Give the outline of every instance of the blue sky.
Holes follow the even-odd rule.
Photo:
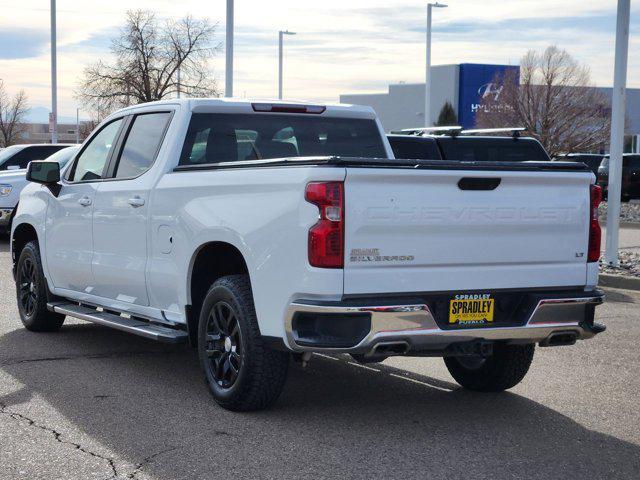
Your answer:
[[[298,35],[286,39],[285,66],[285,93],[286,97],[321,101],[336,101],[341,93],[384,91],[389,83],[423,81],[425,2],[402,0],[364,0],[311,2],[283,0],[258,1],[236,0],[236,25],[235,92],[237,96],[272,97],[277,94],[277,30],[282,29],[297,31]],[[594,84],[610,87],[612,80],[615,27],[615,0],[521,0],[508,2],[504,0],[450,0],[448,9],[434,9],[433,64],[472,62],[517,64],[520,57],[530,48],[541,50],[548,45],[556,44],[590,67]],[[76,0],[58,0],[60,116],[74,116],[77,105],[73,95],[84,66],[98,59],[109,60],[109,46],[128,8],[152,9],[159,17],[176,18],[189,14],[219,22],[218,43],[224,40],[225,1],[203,2],[199,0],[139,0],[81,3]],[[49,3],[41,0],[0,0],[0,9],[11,14],[0,17],[0,76],[9,90],[26,89],[32,107],[49,106]],[[628,86],[640,87],[640,4],[633,1]],[[223,52],[211,60],[219,87],[224,86],[224,56]]]

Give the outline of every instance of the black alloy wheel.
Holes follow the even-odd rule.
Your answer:
[[[237,379],[242,365],[243,346],[242,341],[242,334],[239,326],[237,314],[232,306],[223,300],[215,304],[209,315],[206,330],[206,350],[211,376],[220,387],[227,389],[232,387]]]
[[[47,281],[43,272],[41,259],[38,245],[34,240],[27,243],[20,252],[16,268],[16,294],[18,310],[22,323],[28,330],[38,332],[50,332],[58,330],[62,325],[65,319],[64,315],[50,311],[46,304],[53,298],[48,288]]]
[[[220,406],[231,411],[247,411],[264,409],[273,404],[283,390],[286,379],[290,357],[289,352],[272,349],[266,343],[260,332],[255,310],[249,276],[245,274],[236,274],[222,277],[216,280],[207,292],[201,306],[198,324],[198,354],[200,362],[209,391]]]
[[[25,258],[20,267],[18,274],[17,282],[19,291],[18,294],[18,300],[25,315],[30,318],[33,317],[37,307],[38,297],[38,290],[39,290],[37,270],[32,258]]]

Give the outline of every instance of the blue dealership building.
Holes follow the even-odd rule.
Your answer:
[[[431,117],[435,122],[442,107],[447,101],[452,104],[456,112],[460,125],[466,128],[476,127],[476,112],[483,108],[483,100],[491,96],[499,95],[499,90],[494,83],[495,77],[504,75],[508,71],[513,71],[516,75],[520,72],[518,66],[507,65],[462,63],[453,65],[438,65],[432,67]],[[346,94],[340,96],[340,102],[372,106],[379,116],[386,131],[424,126],[425,83],[417,84],[398,83],[389,85],[387,92],[368,94]],[[633,150],[640,152],[640,89],[628,89],[626,101],[627,125],[627,133],[633,137]],[[599,88],[607,98],[611,98],[611,88]],[[609,111],[606,104],[603,111]]]

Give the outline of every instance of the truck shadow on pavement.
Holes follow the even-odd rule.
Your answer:
[[[346,478],[483,478],[636,477],[640,464],[639,446],[589,429],[550,408],[513,393],[479,395],[467,392],[448,382],[375,364],[377,371],[355,366],[345,357],[314,356],[307,370],[293,365],[285,392],[272,410],[246,414],[230,413],[214,405],[202,379],[195,353],[189,347],[167,347],[94,325],[75,323],[54,334],[35,334],[19,328],[0,337],[0,374],[9,374],[19,387],[0,398],[4,412],[25,411],[24,403],[39,402],[37,424],[47,426],[46,408],[53,409],[79,431],[58,426],[60,437],[80,445],[87,435],[105,459],[105,478],[132,478],[144,472],[154,478],[264,478]]]

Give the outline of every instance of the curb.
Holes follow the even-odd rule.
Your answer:
[[[622,289],[633,290],[640,290],[640,278],[636,277],[624,276],[608,274],[599,274],[599,279],[598,286]]]
[[[635,230],[640,229],[640,223],[636,222],[629,222],[624,221],[620,222],[620,228],[623,229],[633,229]],[[606,226],[606,218],[600,218],[600,222],[603,227]]]
[[[620,228],[633,229],[640,229],[640,223],[634,222],[621,222],[620,224]]]

